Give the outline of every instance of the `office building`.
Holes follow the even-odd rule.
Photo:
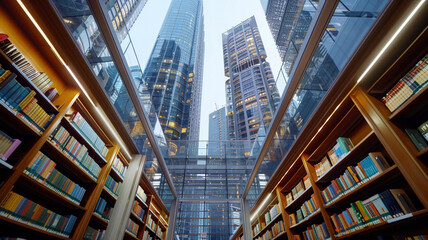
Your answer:
[[[223,149],[222,144],[226,144],[227,136],[227,128],[226,115],[226,111],[225,107],[223,107],[209,114],[209,128],[208,139],[209,143],[208,152],[209,155],[216,155],[220,154],[221,155]]]
[[[295,38],[303,40],[287,74],[282,67],[277,80],[288,74],[288,82],[267,127],[261,127],[253,140],[235,140],[222,156],[209,155],[206,141],[168,140],[157,133],[164,131],[156,115],[143,70],[131,61],[132,45],[118,37],[104,1],[69,0],[68,4],[78,6],[81,12],[71,15],[57,7],[57,0],[47,1],[18,0],[1,2],[0,14],[0,239],[94,239],[104,236],[105,240],[130,239],[242,240],[257,239],[427,239],[428,201],[427,138],[427,110],[428,6],[426,1],[379,0],[315,1],[315,12],[310,17],[302,10],[296,19],[311,19],[303,35]],[[258,56],[250,61],[227,65],[229,74],[227,95],[233,104],[226,106],[226,120],[235,115],[235,76],[242,77],[239,69],[263,65]],[[258,44],[260,56],[265,56],[258,41],[235,36],[229,44],[233,47],[236,38],[240,55],[246,55],[244,50]],[[238,25],[234,30],[238,33],[246,26]],[[232,118],[234,125],[241,124]],[[75,30],[85,26],[86,30]]]
[[[263,44],[254,16],[253,16],[224,33],[222,37],[223,43],[223,54],[225,75],[228,79],[225,84],[226,88],[226,98],[228,112],[233,120],[227,122],[233,124],[233,128],[230,127],[228,135],[234,136],[236,140],[253,140],[256,138],[260,125],[263,125],[265,119],[271,118],[275,107],[279,101],[279,96],[270,66],[266,60],[267,56]]]
[[[203,8],[201,0],[173,0],[170,6],[144,72],[144,79],[152,99],[153,105],[158,116],[166,138],[170,140],[198,140],[201,104],[204,45],[204,37]]]

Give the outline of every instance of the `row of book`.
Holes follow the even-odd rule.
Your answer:
[[[120,190],[121,184],[123,183],[115,181],[110,175],[109,175],[106,181],[105,186],[107,189],[117,197]]]
[[[331,181],[331,184],[321,191],[321,195],[323,199],[326,204],[335,199],[353,190],[362,184],[370,180],[375,176],[389,168],[390,166],[383,156],[381,152],[372,152],[366,157],[354,166],[348,166],[344,173],[339,177]]]
[[[133,208],[132,212],[133,211],[140,219],[143,219],[145,211],[144,210],[141,206],[138,201],[134,201]]]
[[[154,231],[156,230],[157,224],[155,220],[151,217],[151,214],[148,214],[146,226],[153,230]]]
[[[281,220],[276,223],[268,230],[263,235],[258,237],[256,240],[269,240],[274,238],[278,235],[284,232],[285,230],[285,226],[283,221]]]
[[[36,129],[39,132],[43,132],[50,123],[55,116],[55,114],[49,114],[37,103],[37,99],[35,97],[36,93],[28,88],[21,85],[16,79],[16,75],[8,70],[4,71],[4,69],[0,67],[0,101],[3,106],[7,108],[12,112],[23,119]]]
[[[292,226],[300,222],[311,215],[312,214],[319,209],[319,206],[315,198],[314,194],[312,194],[310,199],[304,202],[298,210],[296,210],[296,213],[293,213],[289,215],[290,219],[290,222],[291,226]]]
[[[0,214],[11,219],[25,223],[46,231],[51,232],[67,237],[69,237],[77,218],[72,215],[63,216],[45,208],[42,206],[12,191],[11,190],[0,204]]]
[[[99,166],[89,154],[88,150],[86,146],[78,142],[63,126],[59,125],[52,133],[51,138],[55,145],[74,160],[78,160],[77,161],[81,167],[82,166],[96,181],[101,170],[100,166]]]
[[[311,187],[311,185],[310,180],[308,175],[307,175],[297,183],[287,195],[286,193],[286,202],[288,206],[292,201],[296,199],[307,189]]]
[[[155,240],[156,238],[150,234],[151,233],[147,230],[144,231],[146,232],[144,232],[142,240]]]
[[[265,213],[265,221],[267,224],[273,220],[271,219],[274,219],[277,215],[281,213],[281,211],[279,205],[280,204],[275,204],[269,211]]]
[[[41,74],[34,68],[34,67],[19,51],[13,44],[13,43],[8,40],[7,38],[0,42],[0,48],[3,52],[19,69],[28,79],[32,80]],[[4,34],[1,35],[4,36]]]
[[[158,227],[156,233],[156,234],[159,238],[163,239],[164,230],[163,232],[162,229],[163,228]]]
[[[409,99],[412,96],[420,91],[425,86],[428,81],[428,55],[425,55],[408,73],[395,84],[393,88],[389,90],[386,94],[381,100],[390,111],[393,112]]]
[[[316,171],[317,179],[319,179],[334,165],[339,161],[345,157],[353,148],[354,146],[351,140],[351,139],[344,137],[339,137],[336,141],[336,143],[332,149],[331,149],[327,152],[327,156],[324,156],[320,162],[314,165],[315,171]]]
[[[112,166],[117,173],[123,178],[127,169],[127,166],[125,165],[124,164],[121,160],[121,159],[117,157],[114,161]]]
[[[136,236],[137,236],[139,227],[139,225],[130,219],[128,219],[128,221],[126,229],[132,234]]]
[[[101,197],[100,197],[95,208],[94,212],[98,214],[103,218],[107,220],[109,220],[111,216],[112,210],[113,212],[113,207],[112,207],[108,204],[106,200]]]
[[[80,133],[85,137],[98,152],[104,157],[108,154],[108,149],[103,141],[93,129],[90,125],[83,117],[79,112],[74,112],[70,118],[71,123],[79,129]]]
[[[141,186],[138,186],[136,195],[144,202],[146,202],[147,198],[147,196],[145,192]]]
[[[395,218],[400,217],[406,214],[416,211],[415,207],[403,189],[388,189],[363,201],[358,201],[350,203],[350,207],[346,208],[343,212],[334,214],[330,216],[334,225],[336,236],[341,236],[368,226],[377,224]]]
[[[0,130],[0,161],[7,161],[8,159],[12,154],[18,147],[21,143],[22,142],[18,139],[14,139],[7,135],[7,134]]]
[[[37,88],[46,95],[49,100],[54,101],[59,95],[57,89],[50,87],[54,84],[45,73],[39,73],[26,59],[13,44],[7,39],[0,42],[0,48],[5,54],[18,68]]]
[[[50,159],[44,154],[39,151],[36,155],[31,161],[24,171],[24,173],[36,180],[40,183],[44,185],[79,205],[86,191],[85,189],[72,181],[63,174],[56,169],[56,163]]]
[[[428,121],[425,121],[425,122],[418,126],[417,129],[405,129],[406,134],[407,133],[411,140],[419,151],[421,151],[427,148],[428,148]]]
[[[304,231],[303,234],[305,240],[325,240],[330,238],[326,225],[323,221],[321,224],[314,224],[309,227],[306,228],[308,229]]]
[[[83,240],[103,240],[105,235],[106,230],[97,229],[91,228],[93,227],[88,226],[86,230],[84,235]]]

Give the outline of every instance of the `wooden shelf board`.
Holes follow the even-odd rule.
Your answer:
[[[321,213],[320,209],[319,209],[314,212],[308,217],[304,219],[300,222],[294,225],[290,226],[290,229],[297,229],[297,228],[305,226],[313,220],[317,218],[317,217],[320,216],[320,212]]]
[[[138,239],[134,234],[129,231],[130,230],[125,229],[125,237],[128,239]]]
[[[107,188],[105,185],[103,188],[104,197],[105,196],[109,199],[106,199],[107,201],[111,203],[115,203],[117,200],[117,196],[115,195],[108,189]]]
[[[66,128],[70,133],[72,136],[76,138],[79,142],[79,143],[83,144],[87,147],[88,151],[93,158],[98,164],[102,164],[103,165],[107,163],[105,159],[86,138],[82,134],[77,128],[77,127],[73,125],[70,121],[65,118],[64,117],[61,121],[62,126]]]
[[[19,69],[17,65],[10,60],[1,50],[0,53],[0,58],[1,62],[5,67],[6,70],[9,70],[17,75],[17,79],[24,87],[28,87],[32,90],[36,92],[36,96],[34,97],[38,100],[38,104],[48,113],[52,113],[57,114],[58,110],[53,104],[36,86],[32,81],[28,79],[26,75]]]
[[[302,194],[301,194],[289,204],[284,208],[287,210],[289,210],[294,208],[298,206],[300,202],[301,204],[302,202],[302,201],[306,199],[313,193],[313,189],[312,186],[303,191]]]
[[[34,126],[32,126],[23,119],[24,118],[16,115],[19,113],[14,112],[7,107],[2,103],[0,101],[0,114],[2,117],[2,123],[6,125],[7,127],[12,129],[16,132],[21,135],[30,135],[34,137],[39,137],[43,134]],[[16,121],[11,121],[11,120],[15,120]]]
[[[14,167],[5,161],[0,159],[0,169],[10,169],[10,170]]]
[[[424,209],[412,213],[413,216],[406,218],[397,220],[390,223],[387,221],[383,222],[360,229],[349,233],[344,235],[338,236],[336,238],[337,240],[351,237],[356,235],[362,233],[366,234],[370,232],[378,229],[382,227],[389,228],[393,228],[398,226],[402,224],[407,221],[411,221],[416,219],[415,218],[423,217],[428,215],[428,209]],[[389,221],[393,220],[394,219],[390,219]]]
[[[417,153],[417,157],[421,157],[425,155],[427,155],[428,151],[428,147],[423,150]]]
[[[39,228],[33,226],[24,222],[14,220],[10,218],[0,215],[0,222],[4,221],[5,222],[21,227],[26,229],[32,231],[36,232],[49,238],[56,239],[61,239],[65,240],[70,239],[61,235],[46,231]]]
[[[50,188],[39,182],[35,180],[31,177],[24,173],[23,172],[17,182],[19,184],[20,184],[26,188],[30,193],[30,190],[32,194],[35,194],[40,197],[43,197],[43,199],[48,199],[50,204],[54,203],[67,208],[68,209],[75,211],[81,211],[81,212],[85,211],[83,207],[65,197],[64,197]]]
[[[59,164],[63,166],[63,168],[68,169],[70,174],[72,174],[78,178],[82,180],[82,182],[94,184],[96,184],[96,180],[94,180],[88,172],[82,168],[81,167],[77,161],[72,159],[64,153],[57,147],[56,147],[54,143],[48,140],[44,145],[42,148],[48,152],[44,152],[49,156],[52,156],[52,159],[56,159],[57,160],[57,164]]]
[[[404,103],[391,114],[389,118],[390,120],[394,120],[402,118],[404,118],[404,119],[413,117],[414,115],[418,113],[418,110],[421,110],[426,109],[427,104],[426,99],[428,99],[428,84],[427,84],[418,92],[412,96]]]
[[[124,179],[123,178],[119,173],[114,167],[112,167],[110,173],[111,176],[117,181],[123,182]]]
[[[255,237],[256,238],[262,235],[276,223],[281,217],[282,219],[282,215],[281,212],[277,214],[264,228],[259,231]]]
[[[346,155],[343,157],[334,165],[316,180],[317,184],[329,182],[332,178],[332,176],[338,175],[340,173],[337,171],[341,171],[344,167],[349,165],[349,163],[350,159],[354,159],[356,156],[361,155],[361,152],[366,150],[369,146],[373,144],[373,142],[376,137],[376,136],[373,131],[372,131]]]
[[[142,219],[132,210],[131,211],[130,217],[141,225],[144,225],[144,223]]]
[[[137,201],[141,203],[144,210],[147,210],[148,208],[147,203],[144,202],[140,197],[136,195],[135,198]]]
[[[274,240],[278,239],[287,234],[287,233],[284,229],[284,231],[280,233],[270,240]]]
[[[102,216],[95,212],[93,212],[91,219],[93,221],[97,224],[103,226],[105,228],[107,227],[109,222],[108,220],[101,217]]]
[[[386,181],[391,180],[391,178],[397,177],[397,173],[399,172],[398,167],[394,165],[383,172],[374,177],[367,182],[364,183],[360,185],[354,189],[340,197],[339,197],[325,205],[325,208],[335,208],[343,202],[354,196],[359,194],[363,191],[368,190],[368,188],[374,184],[379,183],[381,182],[379,181]]]

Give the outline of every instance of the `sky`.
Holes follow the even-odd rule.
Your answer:
[[[203,0],[205,33],[205,50],[202,101],[201,112],[200,140],[208,140],[208,124],[209,114],[216,110],[216,106],[220,108],[225,105],[225,82],[227,79],[224,73],[222,42],[222,34],[239,23],[254,15],[267,53],[267,60],[270,64],[275,77],[279,71],[281,63],[280,58],[267,23],[262,5],[259,0]],[[139,17],[130,31],[131,36],[141,66],[144,70],[168,9],[171,0],[148,0]],[[268,1],[260,0],[264,3]]]

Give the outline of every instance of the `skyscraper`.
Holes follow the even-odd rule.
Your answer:
[[[201,105],[202,79],[204,50],[203,9],[202,0],[172,0],[172,1],[153,49],[144,73],[144,78],[154,106],[167,139],[172,140],[197,140],[199,137],[199,124]]]
[[[223,149],[223,145],[227,139],[227,128],[226,115],[226,111],[225,107],[223,107],[209,114],[209,128],[208,141],[209,139],[208,148],[208,154],[211,155],[217,155],[221,154]]]
[[[254,140],[257,136],[258,131],[264,120],[271,118],[275,106],[279,101],[279,96],[269,63],[265,60],[267,56],[260,35],[254,16],[234,27],[223,34],[223,51],[225,76],[229,78],[226,82],[226,95],[228,123],[234,126],[228,126],[228,138],[234,137],[237,140]]]

